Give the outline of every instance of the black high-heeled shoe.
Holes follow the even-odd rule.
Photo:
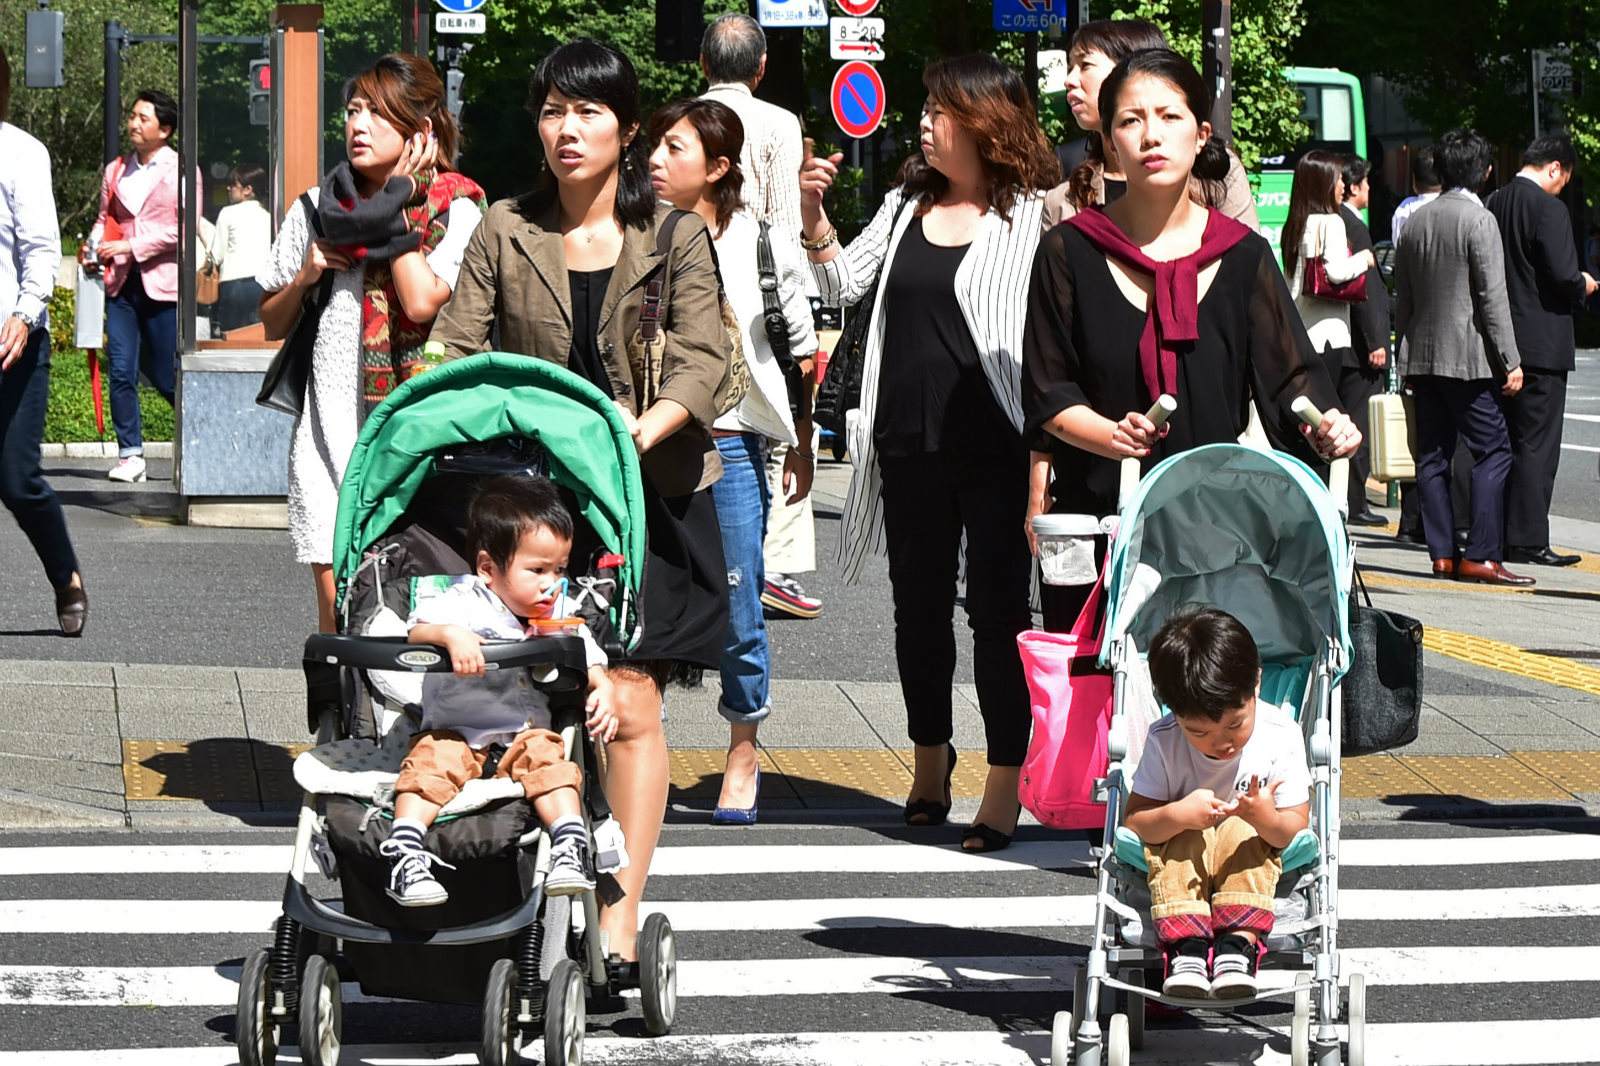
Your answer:
[[[86,623],[88,608],[88,600],[83,586],[70,586],[55,590],[56,610],[59,626],[63,635],[70,637],[81,637]]]
[[[1011,844],[1015,833],[1015,828],[1009,833],[1003,833],[979,822],[973,822],[962,834],[962,850],[977,854],[1002,850]],[[974,840],[980,842],[980,847],[968,847],[968,842]],[[1021,805],[1019,801],[1016,817],[1020,820]]]
[[[948,762],[945,780],[945,800],[942,804],[931,800],[908,800],[904,807],[903,817],[906,825],[914,827],[928,827],[944,825],[953,804],[952,781],[957,759],[957,751],[952,742],[948,746]],[[921,818],[926,820],[914,821],[913,818]]]

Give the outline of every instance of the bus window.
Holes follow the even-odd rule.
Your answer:
[[[1327,85],[1303,85],[1304,106],[1302,118],[1311,128],[1311,141],[1354,145],[1354,113],[1351,93],[1347,87]]]

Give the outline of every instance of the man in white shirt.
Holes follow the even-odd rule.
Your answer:
[[[759,220],[769,224],[773,240],[797,244],[801,228],[798,177],[804,153],[800,119],[795,114],[754,96],[754,90],[765,75],[767,59],[766,37],[758,22],[746,14],[721,15],[709,25],[702,39],[701,66],[709,86],[703,97],[725,104],[738,115],[744,128],[744,144],[739,163],[745,182],[746,209]],[[762,599],[766,607],[804,619],[818,616],[822,602],[808,595],[793,575],[815,570],[814,520],[810,495],[793,505],[786,503],[790,493],[782,483],[787,446],[777,445],[771,450],[767,470],[771,503],[764,557],[767,576]],[[802,456],[814,460],[815,437],[799,444]],[[800,363],[810,380],[810,360]]]
[[[5,120],[10,96],[10,67],[4,51],[0,49],[0,313],[5,316],[0,322],[0,497],[32,544],[55,591],[57,617],[64,635],[81,635],[88,603],[59,500],[41,474],[40,449],[49,394],[50,351],[47,311],[61,257],[59,230],[52,189],[50,156],[44,144]]]
[[[1396,208],[1391,219],[1391,243],[1398,244],[1402,228],[1416,210],[1437,198],[1442,190],[1435,167],[1433,146],[1428,146],[1419,150],[1413,158],[1411,169],[1415,193],[1402,201]]]

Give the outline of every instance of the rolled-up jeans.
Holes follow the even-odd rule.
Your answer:
[[[1212,828],[1184,830],[1160,846],[1145,845],[1154,927],[1163,945],[1194,937],[1210,939],[1232,931],[1251,930],[1265,938],[1274,922],[1273,898],[1282,869],[1281,851],[1268,845],[1250,824],[1233,815]]]
[[[732,724],[756,724],[770,715],[771,668],[767,632],[760,598],[765,578],[763,552],[769,504],[765,467],[766,440],[755,433],[739,433],[714,437],[724,468],[723,476],[711,488],[722,534],[729,595],[729,623],[720,665],[722,692],[718,712]]]

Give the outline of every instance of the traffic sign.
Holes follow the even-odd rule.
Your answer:
[[[485,34],[487,29],[487,20],[485,15],[481,13],[460,14],[447,12],[435,12],[435,33],[446,34]]]
[[[881,123],[885,113],[886,97],[882,80],[875,68],[863,61],[851,61],[840,67],[833,80],[830,95],[833,116],[837,125],[848,137],[863,138],[873,133]]]
[[[759,25],[769,28],[823,27],[828,25],[827,0],[758,0],[757,16]]]
[[[880,18],[832,18],[829,23],[830,55],[833,59],[880,61],[885,57],[884,41],[885,21]]]
[[[993,28],[1000,31],[1017,32],[1038,32],[1058,28],[1067,29],[1076,24],[1071,15],[1072,0],[993,0]]]
[[[487,0],[436,0],[438,6],[445,11],[457,14],[465,14],[474,12],[484,6]]]
[[[859,17],[869,15],[878,5],[880,0],[835,0],[838,7],[848,16]]]

